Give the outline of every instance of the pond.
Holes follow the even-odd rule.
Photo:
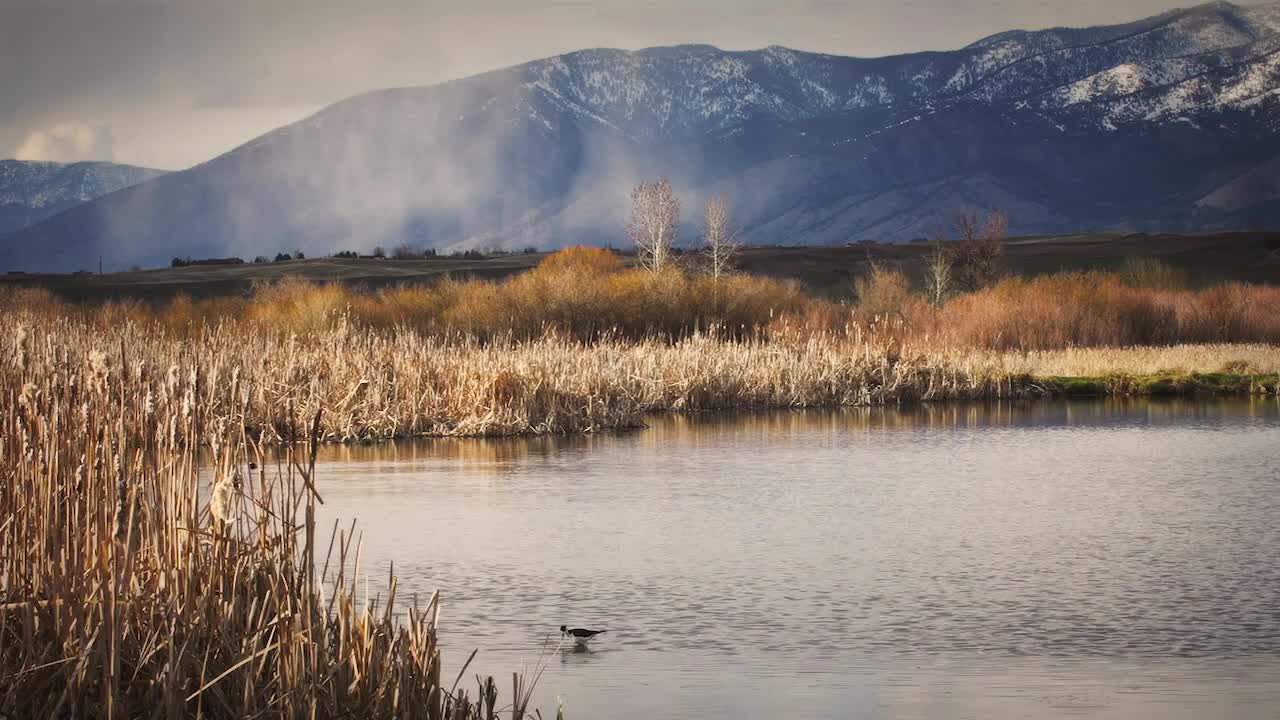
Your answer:
[[[403,596],[441,591],[445,674],[452,679],[473,647],[480,651],[463,682],[473,688],[475,672],[494,673],[506,695],[513,669],[545,665],[532,705],[553,718],[558,696],[569,718],[1013,718],[1040,717],[1135,718],[1275,718],[1280,694],[1280,405],[1273,399],[1050,402],[655,418],[647,429],[622,434],[489,440],[436,440],[325,448],[318,473],[326,518],[358,518],[363,535],[363,570],[377,579],[393,560]],[[557,646],[561,624],[608,629],[585,653]]]

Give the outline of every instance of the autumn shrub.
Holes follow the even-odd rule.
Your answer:
[[[1152,290],[1171,291],[1184,289],[1189,285],[1186,273],[1158,259],[1141,257],[1127,259],[1122,267],[1120,274],[1123,281],[1132,287]]]
[[[1081,346],[1161,345],[1192,342],[1280,342],[1280,288],[1231,283],[1200,290],[1157,290],[1136,286],[1122,275],[1072,272],[1027,279],[1010,277],[989,288],[955,297],[934,313],[924,310],[914,315],[910,324],[914,333],[925,332],[950,344],[1005,349],[1046,349]]]
[[[8,315],[21,310],[50,317],[67,314],[70,308],[50,291],[44,288],[34,287],[0,287],[0,313]]]
[[[335,283],[317,284],[296,278],[288,278],[281,281],[257,286],[245,311],[245,320],[277,328],[301,332],[323,328],[346,309],[349,303],[350,291],[342,285]]]
[[[794,341],[817,336],[887,337],[944,346],[1029,351],[1043,349],[1189,343],[1280,342],[1280,287],[1229,283],[1198,290],[1176,289],[1177,274],[1156,263],[1134,261],[1124,273],[1070,272],[1028,278],[1009,277],[975,291],[952,296],[936,308],[897,270],[879,267],[854,282],[855,303],[847,304],[815,297],[794,281],[744,274],[713,277],[671,266],[655,271],[627,265],[614,251],[574,246],[548,256],[533,270],[500,280],[442,278],[436,282],[369,290],[336,283],[322,284],[294,278],[256,285],[247,295],[197,299],[182,295],[162,304],[123,299],[95,305],[65,303],[43,289],[8,288],[0,292],[0,310],[23,307],[31,314],[80,317],[108,330],[125,323],[156,324],[176,335],[192,335],[204,325],[225,322],[253,328],[308,333],[343,322],[389,332],[403,329],[434,336],[465,335],[484,341],[500,338],[533,339],[551,333],[585,343],[609,339],[673,341],[703,332],[731,339],[759,338]]]
[[[902,272],[873,264],[867,274],[855,280],[854,289],[857,305],[856,315],[862,322],[867,323],[904,317],[914,296],[909,280]]]

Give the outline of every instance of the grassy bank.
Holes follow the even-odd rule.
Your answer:
[[[1244,375],[1229,373],[1197,373],[1163,372],[1154,374],[1138,375],[1122,373],[1091,377],[1048,376],[1038,379],[1047,395],[1062,397],[1130,396],[1244,395],[1275,394],[1280,386],[1280,376],[1273,374]]]

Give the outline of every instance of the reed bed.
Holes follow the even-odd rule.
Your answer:
[[[1280,372],[1280,346],[1254,343],[1234,344],[1188,344],[1168,346],[1104,347],[1091,347],[1021,353],[1009,352],[993,353],[992,358],[1010,373],[1038,376],[1095,377],[1123,373],[1132,375],[1191,374],[1274,375]]]
[[[316,529],[315,455],[320,443],[420,436],[490,436],[589,432],[639,426],[650,412],[891,405],[930,401],[1025,398],[1074,391],[1120,394],[1165,391],[1280,393],[1280,293],[1271,288],[1224,286],[1197,292],[1134,288],[1110,277],[1076,276],[1010,282],[932,308],[899,277],[859,285],[865,302],[850,307],[807,297],[792,284],[739,276],[720,283],[678,272],[651,274],[625,269],[608,253],[578,249],[559,254],[531,273],[502,283],[454,282],[361,295],[340,287],[287,283],[244,298],[176,302],[160,308],[125,302],[89,308],[63,304],[38,290],[0,294],[0,664],[0,717],[97,718],[524,718],[533,680],[514,675],[511,697],[500,706],[495,682],[483,679],[470,695],[443,674],[436,637],[439,597],[405,603],[393,577],[376,597],[358,596],[359,546],[353,527]],[[200,468],[213,468],[212,482],[201,484]],[[1123,347],[1132,337],[1154,346]]]
[[[588,338],[554,324],[539,335],[443,332],[402,324],[379,328],[334,305],[296,333],[251,318],[191,321],[178,330],[162,317],[115,315],[105,333],[103,312],[69,311],[26,299],[0,308],[0,550],[0,716],[65,718],[284,717],[524,718],[532,683],[516,675],[511,696],[501,707],[492,679],[465,693],[442,672],[436,634],[439,598],[405,604],[393,578],[376,598],[356,593],[359,549],[351,528],[316,529],[315,454],[320,443],[422,436],[576,433],[639,426],[649,412],[891,405],[927,401],[1037,397],[1072,390],[1118,394],[1185,389],[1280,394],[1280,348],[1266,343],[1020,350],[958,344],[912,333],[900,317],[832,331],[793,317],[753,331],[720,329],[634,338],[595,327]],[[199,467],[213,467],[212,483],[201,486]],[[1063,376],[1094,378],[1073,386]]]
[[[602,338],[587,344],[553,332],[532,340],[425,334],[407,329],[376,331],[342,319],[331,327],[298,335],[255,329],[240,322],[203,326],[197,335],[177,338],[158,326],[123,323],[109,339],[92,323],[75,318],[46,319],[18,314],[5,321],[11,329],[0,338],[0,352],[22,360],[36,377],[51,376],[99,356],[130,397],[158,398],[183,390],[211,412],[241,418],[247,436],[259,443],[293,441],[296,414],[321,416],[318,434],[321,441],[366,441],[413,436],[490,436],[588,432],[640,426],[649,412],[891,405],[911,402],[1036,397],[1054,392],[1041,379],[1064,375],[1228,373],[1258,377],[1252,391],[1272,392],[1276,346],[1231,344],[1158,348],[1075,349],[1033,352],[987,350],[898,341],[889,336],[810,333],[791,339],[761,336],[737,340],[710,332],[675,341]]]
[[[0,716],[11,718],[422,718],[430,720],[523,717],[530,688],[520,677],[507,704],[499,707],[496,683],[482,680],[471,698],[443,674],[436,634],[439,597],[404,603],[391,576],[381,596],[359,598],[359,545],[352,527],[317,529],[313,520],[322,491],[316,487],[315,458],[322,423],[319,409],[299,407],[273,414],[277,433],[295,442],[267,453],[245,425],[264,374],[252,371],[271,362],[210,337],[211,346],[164,344],[134,328],[109,342],[69,322],[36,327],[7,323],[5,350],[0,362],[0,577]],[[201,485],[199,465],[213,468],[212,484]]]

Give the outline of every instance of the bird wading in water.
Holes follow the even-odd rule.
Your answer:
[[[607,631],[601,630],[590,630],[582,628],[570,628],[563,625],[559,627],[562,635],[572,639],[576,645],[585,646],[589,640]]]

